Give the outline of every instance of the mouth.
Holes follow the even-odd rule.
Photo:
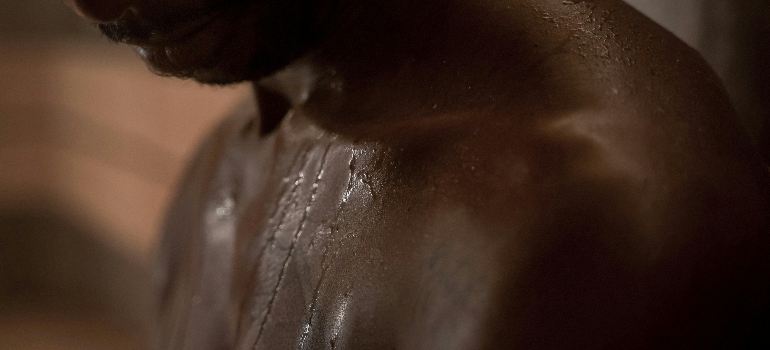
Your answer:
[[[110,39],[116,42],[139,46],[158,46],[172,44],[198,32],[217,18],[232,8],[239,1],[231,0],[218,5],[202,9],[169,15],[159,18],[151,18],[139,15],[136,11],[129,9],[118,19],[112,22],[99,24],[101,31]]]
[[[112,41],[133,45],[136,51],[148,65],[151,70],[158,74],[176,76],[182,78],[197,78],[214,65],[219,58],[219,54],[237,32],[235,23],[238,22],[239,13],[244,12],[235,4],[239,1],[226,1],[225,5],[185,14],[158,19],[149,19],[139,15],[134,11],[128,10],[116,21],[99,25],[100,30]]]
[[[159,75],[193,79],[205,84],[225,85],[245,81],[255,81],[271,74],[291,63],[316,45],[330,26],[328,22],[332,7],[340,5],[335,1],[328,8],[320,6],[327,0],[209,0],[215,5],[204,9],[167,12],[166,16],[145,14],[140,10],[129,9],[116,21],[98,25],[104,35],[113,41],[132,45],[151,71]]]

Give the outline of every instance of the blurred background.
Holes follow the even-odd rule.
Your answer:
[[[159,78],[150,74],[129,48],[108,43],[94,27],[77,19],[59,0],[0,0],[0,133],[0,349],[147,349],[148,315],[152,305],[149,289],[149,268],[165,210],[186,162],[203,136],[233,105],[251,95],[248,85],[223,88],[204,87],[190,81]],[[766,159],[770,159],[770,129],[770,47],[770,5],[763,0],[627,0],[702,52],[724,81],[748,135]]]

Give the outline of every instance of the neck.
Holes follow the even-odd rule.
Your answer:
[[[280,93],[293,108],[301,108],[320,125],[337,131],[368,124],[380,124],[431,113],[454,112],[488,107],[511,108],[524,100],[531,102],[532,83],[545,84],[543,61],[556,50],[571,35],[568,29],[558,27],[547,20],[548,16],[557,17],[570,10],[561,0],[539,1],[510,0],[501,2],[445,0],[411,1],[370,1],[365,5],[350,4],[337,26],[318,48],[282,71],[260,82],[260,88]]]

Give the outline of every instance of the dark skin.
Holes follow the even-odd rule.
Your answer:
[[[108,36],[140,46],[139,51],[154,71],[217,84],[253,80],[258,108],[229,118],[202,146],[170,214],[159,266],[161,325],[160,346],[165,349],[402,349],[718,348],[755,345],[766,340],[770,198],[768,174],[742,137],[719,81],[694,51],[619,0],[397,1],[237,2],[222,8],[222,1],[77,0],[73,7],[102,25]],[[171,43],[145,33],[139,23],[169,28],[187,13],[221,12],[202,29]]]

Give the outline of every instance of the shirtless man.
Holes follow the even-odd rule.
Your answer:
[[[619,0],[366,0],[69,0],[79,13],[98,22],[108,38],[134,45],[153,71],[216,84],[253,80],[257,94],[257,112],[229,118],[204,144],[170,213],[158,276],[161,285],[160,346],[164,349],[649,349],[749,347],[767,339],[770,206],[769,177],[742,137],[720,83],[696,52]]]

